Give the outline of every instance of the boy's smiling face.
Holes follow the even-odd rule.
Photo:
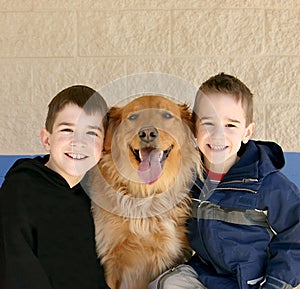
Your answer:
[[[221,93],[212,93],[208,95],[203,95],[200,101],[197,114],[196,133],[197,143],[200,150],[204,156],[204,164],[207,169],[219,173],[226,173],[234,163],[238,160],[237,153],[239,150],[242,142],[247,143],[251,136],[254,130],[254,124],[252,123],[246,126],[246,119],[245,112],[240,101],[237,102],[232,95]]]
[[[102,124],[102,117],[100,113],[88,114],[81,108],[74,104],[67,104],[62,110],[58,112],[55,121],[54,121],[52,133],[48,132],[46,129],[42,129],[41,134],[41,138],[44,148],[51,153],[47,166],[64,177],[71,187],[77,184],[88,170],[94,166],[101,158],[104,134],[104,130]]]

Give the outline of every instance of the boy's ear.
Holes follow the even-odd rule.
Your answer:
[[[254,123],[250,123],[246,129],[245,133],[243,137],[242,142],[245,144],[249,141],[253,133],[255,128],[255,124]]]
[[[43,146],[46,151],[50,151],[50,134],[44,127],[40,132],[40,136],[41,142]]]

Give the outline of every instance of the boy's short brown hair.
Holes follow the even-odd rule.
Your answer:
[[[108,107],[106,102],[100,94],[96,91],[90,87],[83,85],[75,85],[70,87],[66,88],[58,93],[51,101],[48,106],[48,113],[46,118],[45,127],[48,132],[52,133],[54,123],[58,112],[59,112],[68,104],[74,104],[78,106],[84,110],[88,114],[100,112],[104,120],[102,121],[105,132],[106,130],[108,121],[107,116]]]
[[[253,122],[253,94],[245,84],[235,77],[231,75],[226,74],[222,72],[222,73],[216,75],[211,77],[206,81],[202,83],[196,95],[193,111],[193,123],[196,124],[197,114],[197,110],[200,100],[203,95],[208,95],[212,93],[221,93],[228,94],[233,96],[237,102],[241,101],[242,106],[244,110],[246,119],[246,126]]]

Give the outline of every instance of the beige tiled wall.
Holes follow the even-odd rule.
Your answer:
[[[0,0],[0,154],[34,154],[43,152],[39,140],[39,131],[43,125],[48,102],[59,91],[67,86],[80,83],[100,89],[113,81],[126,76],[147,72],[159,72],[183,79],[195,88],[210,76],[222,71],[236,75],[250,87],[255,95],[255,113],[256,129],[255,138],[277,141],[287,151],[300,151],[300,0],[294,0],[113,0]],[[116,104],[119,95],[115,95],[115,100],[108,99],[110,104]],[[189,97],[191,105],[194,100]]]

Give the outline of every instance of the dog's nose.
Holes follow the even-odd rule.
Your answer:
[[[138,135],[141,141],[147,142],[147,143],[152,141],[156,139],[157,138],[159,133],[157,129],[155,127],[151,126],[146,126],[148,127],[144,127],[139,130]]]

